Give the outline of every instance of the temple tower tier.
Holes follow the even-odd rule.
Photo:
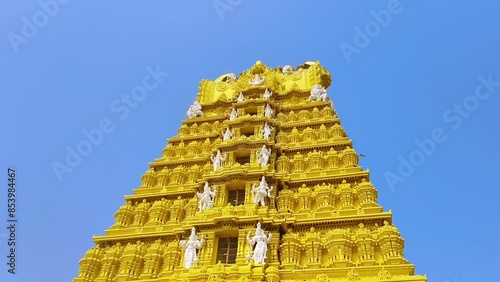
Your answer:
[[[196,100],[188,109],[177,136],[169,138],[160,158],[149,164],[149,168],[142,177],[142,184],[129,195],[115,214],[115,223],[101,236],[93,236],[95,244],[80,261],[80,270],[73,282],[108,281],[302,281],[427,281],[426,276],[415,275],[415,267],[404,258],[404,240],[392,221],[392,214],[378,204],[378,192],[370,181],[369,171],[359,166],[359,156],[341,123],[327,89],[331,83],[331,74],[318,62],[307,62],[297,67],[289,66],[270,68],[259,61],[238,76],[232,72],[213,80],[202,80]]]

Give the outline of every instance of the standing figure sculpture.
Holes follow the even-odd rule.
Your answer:
[[[197,196],[199,200],[198,203],[198,208],[199,212],[201,212],[206,209],[208,208],[212,208],[215,200],[216,192],[217,192],[215,188],[214,188],[212,192],[209,185],[207,181],[204,186],[204,190],[202,193],[198,192],[197,191]]]
[[[236,102],[239,102],[237,103],[245,101],[245,99],[242,93],[243,92],[240,92],[238,98],[237,96]]]
[[[267,106],[265,108],[264,112],[264,116],[267,118],[272,118],[274,113],[273,109],[271,108],[269,104],[267,104]]]
[[[230,114],[229,115],[229,120],[231,121],[237,118],[238,116],[238,114],[235,108],[232,108],[232,110]]]
[[[256,204],[260,204],[261,206],[265,206],[265,199],[266,197],[270,198],[272,197],[270,193],[273,189],[273,186],[269,186],[267,182],[266,181],[264,176],[262,176],[259,186],[253,185],[251,190],[253,198],[253,202]]]
[[[269,162],[270,157],[271,153],[271,148],[267,149],[265,145],[263,145],[262,150],[259,152],[258,150],[256,153],[260,166],[262,167],[266,166]]]
[[[179,243],[182,249],[185,251],[184,256],[184,267],[187,269],[191,268],[192,264],[197,265],[198,262],[197,251],[203,247],[205,241],[204,239],[204,235],[202,235],[201,240],[198,240],[195,229],[193,226],[191,233],[191,234],[188,240],[181,240]]]
[[[264,80],[264,78],[262,78],[258,75],[260,74],[256,74],[256,76],[252,79],[249,80],[249,83],[252,85],[258,85],[263,84]]]
[[[261,128],[261,133],[263,134],[263,138],[266,139],[268,139],[271,135],[273,129],[274,131],[274,127],[268,125],[268,123],[266,122],[263,128],[262,130]]]
[[[266,99],[270,99],[273,93],[271,92],[266,88],[265,93],[264,91],[263,97]]]
[[[229,140],[233,137],[234,133],[234,130],[230,130],[228,127],[225,132],[222,132],[223,141],[225,141]]]
[[[203,117],[204,115],[202,111],[202,108],[199,102],[197,101],[195,101],[189,108],[187,112],[188,119],[189,118],[193,118],[197,116]]]
[[[246,239],[250,246],[249,252],[247,256],[247,262],[252,258],[255,264],[264,264],[267,257],[267,253],[268,245],[271,241],[272,235],[270,232],[267,237],[261,227],[261,223],[258,221],[256,230],[254,235],[251,239],[250,236],[251,232],[248,233]],[[251,250],[255,244],[252,257],[250,253],[250,248]]]
[[[227,154],[224,154],[224,157],[221,153],[219,149],[215,155],[216,156],[211,156],[210,158],[213,163],[213,165],[214,173],[217,169],[218,168],[222,168],[223,164],[223,163],[226,159],[227,158]]]
[[[308,100],[309,102],[314,101],[320,100],[325,101],[328,99],[327,91],[319,85],[314,85],[313,89],[311,90],[309,99]]]

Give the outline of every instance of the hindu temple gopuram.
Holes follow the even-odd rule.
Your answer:
[[[307,62],[297,67],[288,66],[271,68],[259,62],[239,75],[230,72],[214,80],[202,80],[196,97],[176,135],[168,140],[161,157],[152,162],[142,178],[142,185],[125,198],[125,202],[115,214],[116,221],[103,236],[94,236],[95,247],[91,248],[80,261],[80,270],[73,282],[94,281],[287,281],[427,281],[426,276],[415,275],[415,267],[404,258],[404,240],[392,222],[392,214],[377,203],[378,192],[370,181],[369,171],[359,166],[357,153],[342,126],[327,89],[331,83],[331,74],[317,62]]]

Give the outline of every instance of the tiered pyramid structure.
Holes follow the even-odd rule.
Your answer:
[[[385,212],[377,202],[378,192],[370,181],[369,171],[359,166],[357,153],[342,126],[326,89],[331,85],[331,74],[317,62],[307,62],[295,68],[291,66],[271,68],[259,62],[238,76],[232,73],[221,76],[214,81],[202,80],[195,103],[191,106],[177,136],[170,138],[162,152],[162,157],[149,164],[149,169],[142,178],[142,185],[125,198],[125,203],[115,214],[116,223],[102,236],[94,236],[95,247],[91,248],[80,261],[80,272],[73,282],[96,281],[287,281],[427,281],[426,277],[414,274],[414,266],[403,257],[404,240],[392,222],[392,212]]]

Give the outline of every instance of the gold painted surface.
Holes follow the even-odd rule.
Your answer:
[[[142,177],[142,185],[125,197],[126,201],[115,214],[115,224],[108,229],[103,236],[94,236],[95,247],[91,248],[80,261],[80,270],[73,282],[94,281],[270,281],[296,282],[304,281],[427,281],[426,276],[415,275],[414,268],[404,257],[404,241],[397,229],[392,224],[392,213],[385,211],[377,202],[378,192],[370,181],[369,172],[358,165],[359,158],[346,134],[330,101],[307,101],[313,86],[317,84],[327,89],[331,83],[330,73],[317,62],[308,62],[290,71],[284,72],[280,67],[273,69],[259,62],[235,78],[230,74],[223,75],[213,81],[201,80],[197,100],[201,103],[204,116],[183,120],[177,136],[170,138],[160,157],[150,164],[150,168]],[[246,259],[249,249],[245,237],[248,232],[253,232],[258,221],[262,223],[263,230],[272,234],[265,265],[256,265]],[[198,254],[199,263],[189,269],[184,269],[183,256],[179,241],[187,237],[192,227],[207,240]],[[236,264],[223,264],[216,261],[218,238],[238,237]],[[253,203],[251,193],[252,185],[257,184],[263,175],[274,188],[264,208]],[[206,181],[217,188],[214,206],[199,213],[196,192],[202,190]],[[269,164],[262,168],[255,155],[264,145],[272,149]],[[219,150],[227,155],[224,166],[215,172],[209,158]],[[245,196],[242,204],[235,206],[228,203],[229,190],[239,189]],[[270,138],[264,140],[261,130],[266,122],[274,128]],[[234,133],[230,140],[222,141],[221,133],[229,127]],[[264,117],[264,107],[269,104],[274,111],[273,117]],[[231,108],[237,109],[238,117],[232,121],[228,119]],[[255,85],[248,83],[257,76],[264,79],[263,84]],[[266,89],[273,93],[269,100],[262,97]],[[246,101],[236,102],[239,92],[244,95]]]

